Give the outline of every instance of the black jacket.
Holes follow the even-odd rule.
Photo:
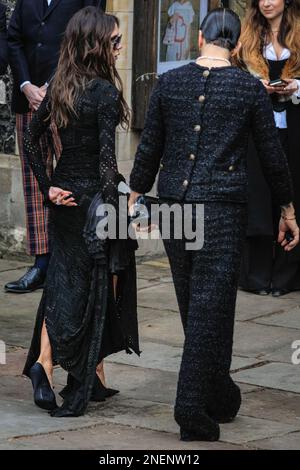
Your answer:
[[[131,189],[141,193],[150,192],[159,169],[158,194],[159,198],[180,201],[230,201],[243,203],[247,201],[247,150],[249,131],[253,131],[255,142],[266,179],[271,189],[275,201],[281,204],[289,203],[293,198],[292,186],[287,161],[281,146],[275,126],[271,102],[262,84],[248,73],[233,67],[222,67],[209,70],[194,63],[190,64],[168,72],[162,76],[152,96],[144,130],[137,152],[130,180]]]
[[[7,64],[8,56],[7,58],[8,53],[7,48],[7,39],[6,18],[6,6],[1,3],[0,4],[0,75],[2,75],[6,72]]]
[[[12,111],[19,113],[25,113],[29,111],[28,101],[25,96],[20,90],[20,86],[23,82],[28,81],[37,86],[41,86],[47,82],[54,72],[57,64],[62,36],[70,19],[77,11],[86,6],[101,6],[105,7],[106,2],[102,0],[52,0],[50,5],[44,14],[43,5],[43,0],[17,0],[15,9],[10,22],[8,30],[9,61],[12,69],[14,80],[14,84],[12,100]]]

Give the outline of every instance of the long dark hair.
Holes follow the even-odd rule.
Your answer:
[[[216,8],[209,13],[204,19],[200,27],[200,29],[207,43],[216,45],[227,49],[231,51],[236,47],[241,33],[241,22],[237,14],[229,8]]]
[[[249,9],[243,24],[241,39],[242,48],[238,55],[241,62],[247,64],[247,67],[255,70],[255,66],[259,60],[259,56],[262,56],[264,47],[270,39],[270,25],[259,9],[259,0],[253,0]],[[285,6],[278,36],[278,41],[282,47],[288,48],[291,52],[290,63],[291,70],[299,70],[300,64],[300,0],[285,0]]]
[[[50,86],[51,119],[59,129],[67,126],[71,117],[76,116],[75,101],[89,83],[94,79],[100,77],[107,80],[118,88],[120,92],[120,121],[124,128],[129,126],[130,112],[123,95],[123,87],[121,79],[116,69],[111,42],[111,36],[116,26],[120,25],[117,17],[103,13],[98,7],[86,7],[75,14],[68,23],[61,47],[60,55],[57,69]]]

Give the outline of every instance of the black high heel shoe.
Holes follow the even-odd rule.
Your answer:
[[[106,398],[110,398],[120,392],[117,390],[105,387],[102,383],[100,379],[97,374],[96,374],[91,397],[91,401],[98,402],[105,401]]]
[[[52,389],[45,371],[43,367],[40,363],[36,362],[31,368],[29,372],[29,376],[32,382],[34,393],[34,401],[37,406],[45,410],[54,410],[57,406],[55,395]]]

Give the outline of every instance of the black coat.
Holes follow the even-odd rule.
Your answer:
[[[8,57],[7,58],[8,53],[7,48],[7,39],[6,18],[6,6],[1,3],[0,4],[0,75],[2,75],[6,72]]]
[[[194,63],[190,64],[168,72],[161,77],[151,100],[145,127],[137,153],[130,181],[131,189],[140,193],[150,191],[159,168],[158,195],[161,199],[192,202],[205,201],[247,202],[248,177],[247,172],[247,151],[249,132],[253,132],[257,150],[264,173],[277,204],[288,204],[293,198],[292,186],[286,157],[282,149],[274,122],[272,104],[262,84],[248,73],[233,67],[222,67],[209,70]]]
[[[20,85],[25,81],[29,81],[37,86],[41,86],[46,83],[53,74],[57,65],[62,36],[71,17],[80,9],[87,6],[101,6],[105,7],[106,2],[101,0],[52,0],[50,5],[45,14],[43,10],[43,0],[18,0],[8,28],[9,61],[12,69],[14,80],[14,84],[12,100],[12,111],[19,113],[25,113],[29,111],[29,107],[27,99],[20,89]]]

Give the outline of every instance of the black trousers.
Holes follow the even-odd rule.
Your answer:
[[[163,241],[170,263],[185,336],[184,348],[179,376],[175,411],[186,416],[192,420],[216,396],[217,392],[222,393],[220,385],[228,380],[231,362],[233,339],[235,308],[243,242],[246,235],[247,209],[246,205],[230,203],[215,202],[205,203],[204,232],[204,247],[197,251],[186,251],[186,239],[179,240],[171,239]],[[195,210],[192,217],[195,219]]]
[[[255,236],[248,236],[245,242],[242,258],[241,268],[240,287],[246,290],[270,290],[270,288],[284,290],[300,290],[300,246],[296,247],[292,252],[288,253],[277,243],[280,208],[274,205],[270,202],[269,212],[273,219],[268,230],[270,234],[273,232],[273,236],[264,236],[263,234]],[[269,190],[261,188],[257,193],[256,189],[253,185],[253,178],[259,177],[252,172],[250,175],[249,188],[250,192],[249,197],[249,211],[250,213],[248,229],[251,234],[253,226],[257,227],[266,221],[269,216],[265,212],[261,203],[266,197],[265,191]],[[288,134],[286,129],[279,129],[278,131],[282,146],[288,156],[289,151],[288,144]],[[249,165],[253,164],[250,157]],[[256,216],[257,220],[253,220]]]
[[[285,252],[279,244],[273,240],[273,237],[248,237],[245,243],[242,259],[241,268],[240,287],[246,290],[277,289],[296,290],[300,289],[300,259],[298,246],[290,253]]]

